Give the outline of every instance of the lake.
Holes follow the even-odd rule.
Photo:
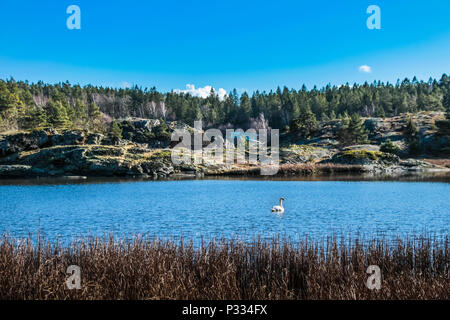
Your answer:
[[[39,229],[48,239],[70,240],[82,236],[101,236],[112,234],[121,237],[132,234],[173,239],[181,237],[197,240],[201,238],[218,237],[235,237],[249,239],[258,234],[265,238],[276,236],[290,237],[294,239],[306,237],[320,239],[333,235],[394,238],[425,233],[440,236],[448,235],[450,227],[450,184],[446,182],[352,181],[241,180],[218,180],[185,180],[169,181],[113,182],[54,184],[12,184],[0,185],[0,232],[22,237],[36,234]],[[284,197],[285,214],[281,217],[270,212],[271,206],[279,204],[279,197]]]

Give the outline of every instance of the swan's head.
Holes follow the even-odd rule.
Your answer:
[[[279,199],[285,201],[285,199],[286,198],[282,197]]]

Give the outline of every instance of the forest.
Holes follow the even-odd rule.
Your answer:
[[[427,82],[416,78],[399,80],[394,84],[381,82],[336,86],[328,85],[319,89],[315,86],[309,90],[304,84],[299,90],[279,87],[275,90],[240,94],[234,89],[222,99],[212,90],[207,98],[196,97],[185,93],[170,92],[164,93],[157,91],[155,87],[149,89],[136,86],[129,88],[113,88],[89,85],[83,86],[66,82],[56,84],[32,83],[25,81],[17,81],[12,78],[0,81],[0,131],[31,130],[43,128],[84,129],[92,131],[104,131],[111,127],[113,120],[130,117],[151,118],[161,118],[167,121],[179,121],[192,125],[194,120],[203,120],[204,127],[240,127],[245,129],[249,127],[268,127],[286,130],[304,127],[311,123],[336,119],[344,119],[356,115],[363,117],[388,117],[406,113],[414,113],[425,110],[450,111],[450,77],[445,74],[438,80],[430,78]]]

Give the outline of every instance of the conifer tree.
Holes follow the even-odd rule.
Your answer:
[[[118,121],[113,120],[113,122],[111,124],[110,130],[110,134],[115,137],[121,139],[122,137],[122,127],[121,129],[117,122]]]
[[[342,145],[363,144],[368,142],[368,131],[365,129],[360,116],[356,113],[349,117],[344,117],[343,123],[341,127],[338,131],[338,139]]]
[[[51,100],[47,103],[46,108],[46,110],[47,122],[52,125],[56,128],[67,128],[70,124],[66,109],[64,107],[60,101],[57,101]]]
[[[417,127],[415,123],[411,117],[409,117],[405,128],[405,132],[408,137],[410,140],[416,138],[417,133],[418,131]]]
[[[316,118],[314,114],[309,107],[304,110],[301,111],[300,116],[292,121],[291,122],[290,129],[291,131],[300,133],[303,137],[307,138],[308,137],[316,130],[317,130],[317,122]]]

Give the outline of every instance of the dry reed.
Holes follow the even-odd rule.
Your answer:
[[[363,241],[357,240],[347,242],[330,239],[321,242],[305,240],[296,243],[285,239],[259,240],[241,242],[237,240],[209,240],[196,245],[192,242],[159,240],[136,237],[126,240],[116,240],[112,237],[106,238],[89,238],[64,246],[57,242],[19,240],[4,235],[0,241],[0,299],[258,299],[450,299],[448,237],[438,240],[430,237],[394,241],[378,240]],[[369,265],[379,265],[382,275],[382,286],[380,290],[369,290],[366,286],[368,275],[365,271]],[[68,277],[66,270],[69,265],[78,265],[81,269],[81,290],[68,290],[65,282]]]

